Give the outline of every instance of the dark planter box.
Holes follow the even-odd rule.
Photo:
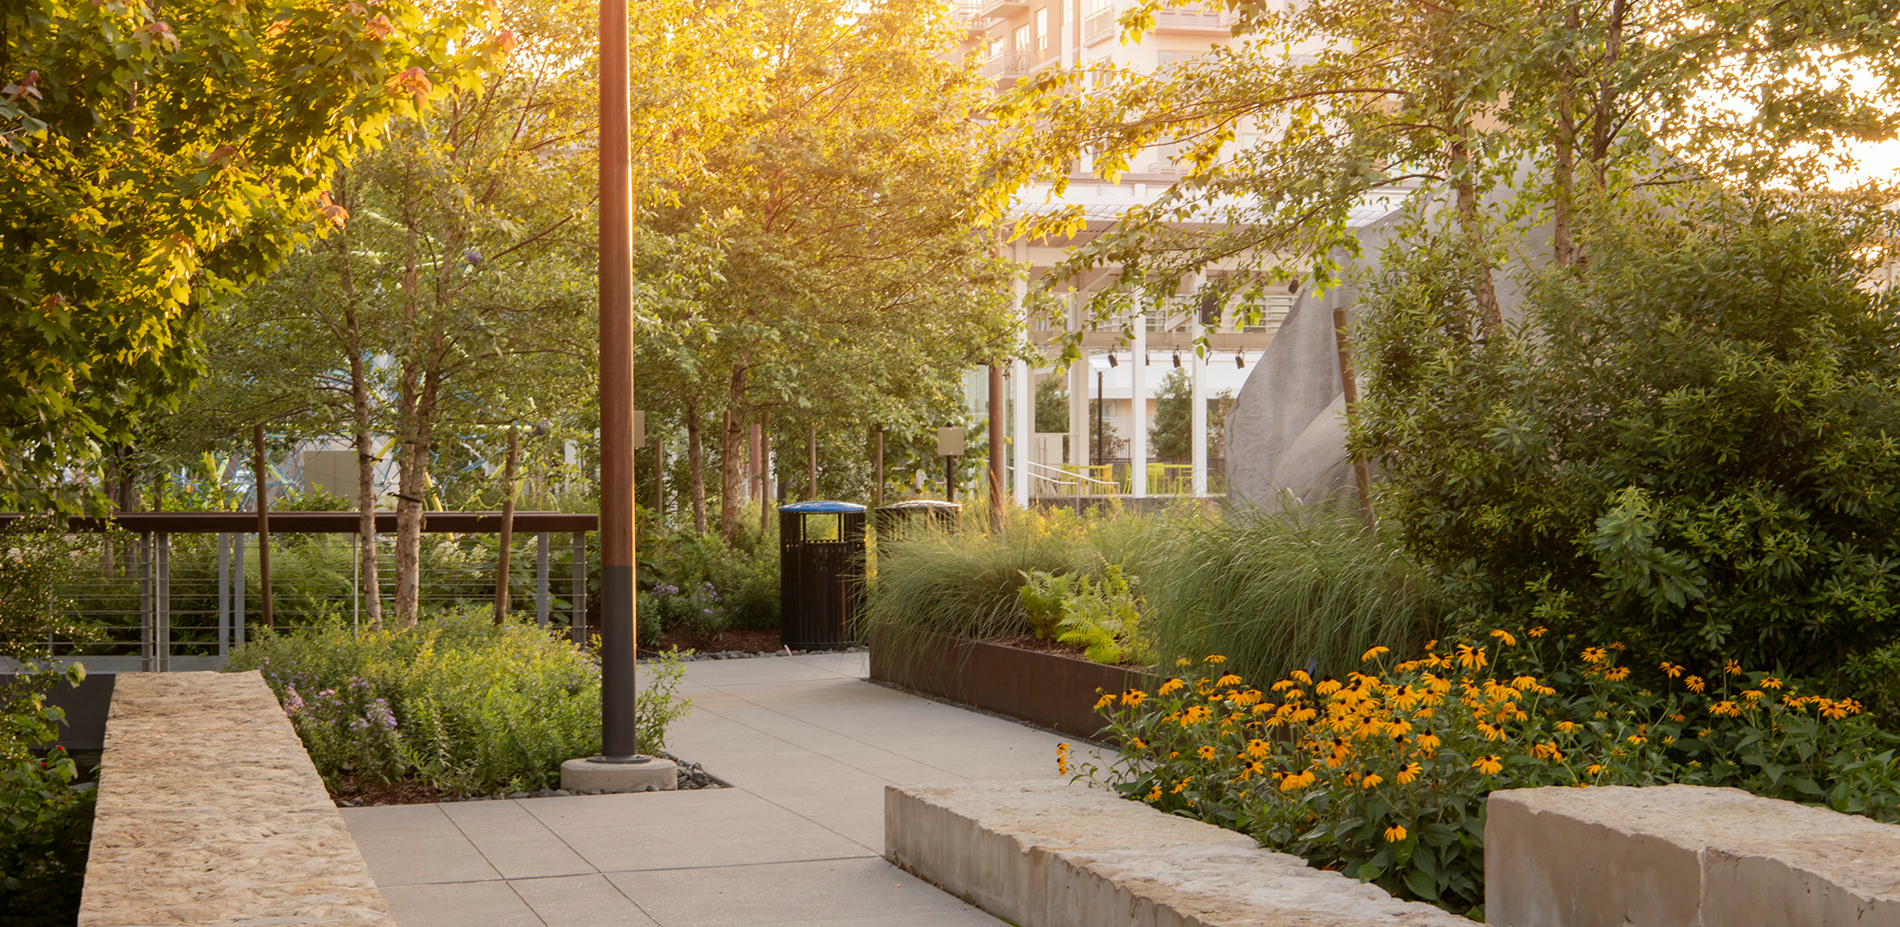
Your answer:
[[[1149,675],[1136,669],[1098,664],[1069,656],[1037,652],[885,625],[872,625],[869,636],[871,678],[1080,737],[1094,739],[1104,723],[1093,707],[1103,692],[1119,695],[1130,689],[1152,689]]]

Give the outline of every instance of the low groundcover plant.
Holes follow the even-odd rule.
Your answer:
[[[1540,627],[1517,634],[1495,629],[1486,640],[1427,647],[1424,657],[1387,667],[1388,649],[1375,646],[1363,656],[1367,671],[1320,679],[1298,670],[1261,690],[1223,669],[1224,657],[1176,661],[1180,674],[1149,692],[1104,695],[1097,704],[1122,752],[1107,769],[1084,765],[1077,775],[1155,807],[1248,833],[1265,845],[1379,885],[1395,894],[1482,917],[1484,797],[1501,788],[1681,783],[1738,787],[1760,795],[1811,803],[1900,823],[1900,779],[1894,762],[1896,738],[1878,728],[1855,701],[1811,694],[1778,674],[1746,670],[1731,661],[1701,676],[1668,662],[1640,675],[1622,662],[1618,644],[1556,653]]]
[[[268,634],[232,655],[230,670],[258,669],[275,692],[330,790],[337,795],[407,782],[461,795],[555,787],[562,761],[600,751],[600,684],[598,667],[587,652],[531,624],[511,621],[496,626],[486,608],[465,608],[429,615],[414,628],[358,632],[339,622],[288,634]],[[670,653],[641,667],[648,683],[638,697],[638,746],[646,754],[662,750],[667,726],[691,706],[676,696],[684,666]]]

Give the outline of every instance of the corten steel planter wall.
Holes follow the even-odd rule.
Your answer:
[[[1130,689],[1152,690],[1151,677],[1137,669],[1099,664],[1063,655],[1037,652],[887,625],[874,625],[869,629],[871,678],[1084,738],[1094,738],[1104,724],[1093,707],[1102,691],[1118,695]]]

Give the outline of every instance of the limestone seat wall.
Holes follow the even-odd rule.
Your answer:
[[[1400,925],[1404,927],[1472,927],[1473,922],[1425,904],[1400,901],[1375,886],[1310,867],[1303,859],[1262,849],[1249,837],[1209,824],[1167,814],[1102,790],[1045,780],[934,787],[885,787],[886,856],[895,864],[1020,927],[1224,927]]]
[[[1825,809],[1755,796],[1740,790],[1677,785],[1656,787],[1544,788],[1493,792],[1488,800],[1486,832],[1486,922],[1510,927],[1746,927],[1754,925],[1900,927],[1900,828]]]
[[[96,817],[78,924],[82,926],[320,924],[342,927],[396,927],[388,907],[372,881],[363,858],[288,719],[258,673],[119,673],[106,724]]]

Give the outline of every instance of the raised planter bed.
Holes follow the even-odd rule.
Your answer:
[[[1130,689],[1152,689],[1151,679],[1142,669],[1099,664],[1061,654],[1045,653],[886,625],[872,625],[869,636],[871,678],[958,703],[1012,717],[1078,737],[1093,738],[1103,725],[1093,707],[1102,692],[1120,695]]]

